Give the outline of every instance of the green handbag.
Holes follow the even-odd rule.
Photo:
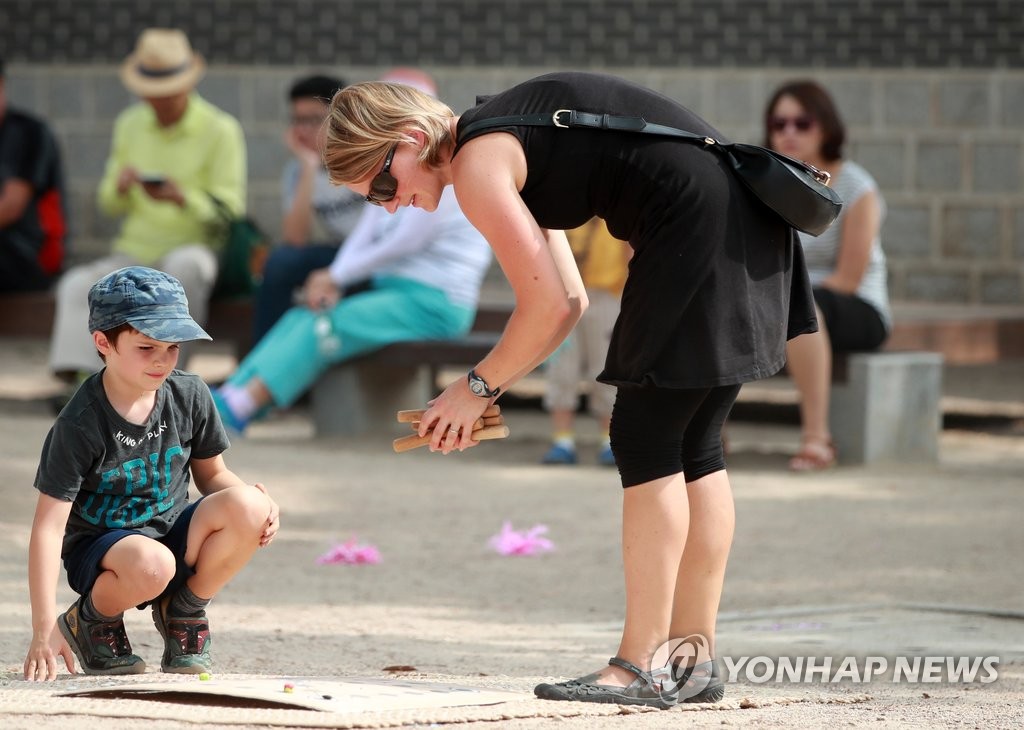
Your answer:
[[[224,202],[211,195],[210,197],[218,211],[220,233],[223,242],[221,250],[218,277],[212,294],[213,298],[234,298],[251,296],[261,280],[263,267],[270,248],[270,240],[253,219],[247,216],[235,216]]]

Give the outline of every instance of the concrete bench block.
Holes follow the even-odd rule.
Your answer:
[[[943,358],[941,354],[928,352],[884,352],[849,354],[846,382],[833,384],[830,406],[830,425],[842,464],[868,464],[877,462],[934,463],[938,458],[938,439],[941,428],[941,389]]]
[[[387,436],[404,435],[410,431],[408,425],[396,423],[395,415],[398,410],[420,408],[425,408],[428,400],[436,395],[431,370],[428,366],[406,366],[382,364],[370,358],[362,358],[331,367],[314,385],[311,396],[312,415],[317,436],[343,436],[374,435]]]

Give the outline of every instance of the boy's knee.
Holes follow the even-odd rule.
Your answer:
[[[243,487],[234,487],[229,490],[230,499],[226,500],[225,506],[228,511],[227,521],[233,528],[243,532],[251,532],[257,535],[261,534],[266,524],[270,511],[270,505],[268,497],[260,490],[248,485]]]
[[[160,595],[176,574],[176,561],[172,551],[154,541],[152,546],[140,553],[131,566],[132,579],[140,591],[154,597]]]

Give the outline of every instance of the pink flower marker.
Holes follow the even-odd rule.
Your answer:
[[[505,556],[530,556],[554,550],[554,544],[542,535],[548,531],[547,526],[539,524],[525,531],[518,531],[513,529],[510,521],[504,521],[501,532],[489,539],[489,545],[498,553]]]
[[[315,562],[319,565],[338,564],[376,564],[381,562],[381,556],[377,547],[369,544],[360,544],[354,537],[343,543],[337,543],[329,550],[317,558]]]

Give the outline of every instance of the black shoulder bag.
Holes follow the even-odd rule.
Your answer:
[[[759,200],[794,228],[812,235],[820,235],[836,220],[842,208],[842,200],[828,184],[831,175],[808,164],[760,146],[738,143],[720,143],[712,137],[698,135],[673,127],[645,122],[644,118],[589,113],[566,109],[560,109],[551,114],[531,114],[484,119],[469,123],[462,131],[464,136],[480,129],[502,126],[552,126],[565,129],[580,128],[651,134],[674,137],[712,149],[723,155],[739,178]]]

